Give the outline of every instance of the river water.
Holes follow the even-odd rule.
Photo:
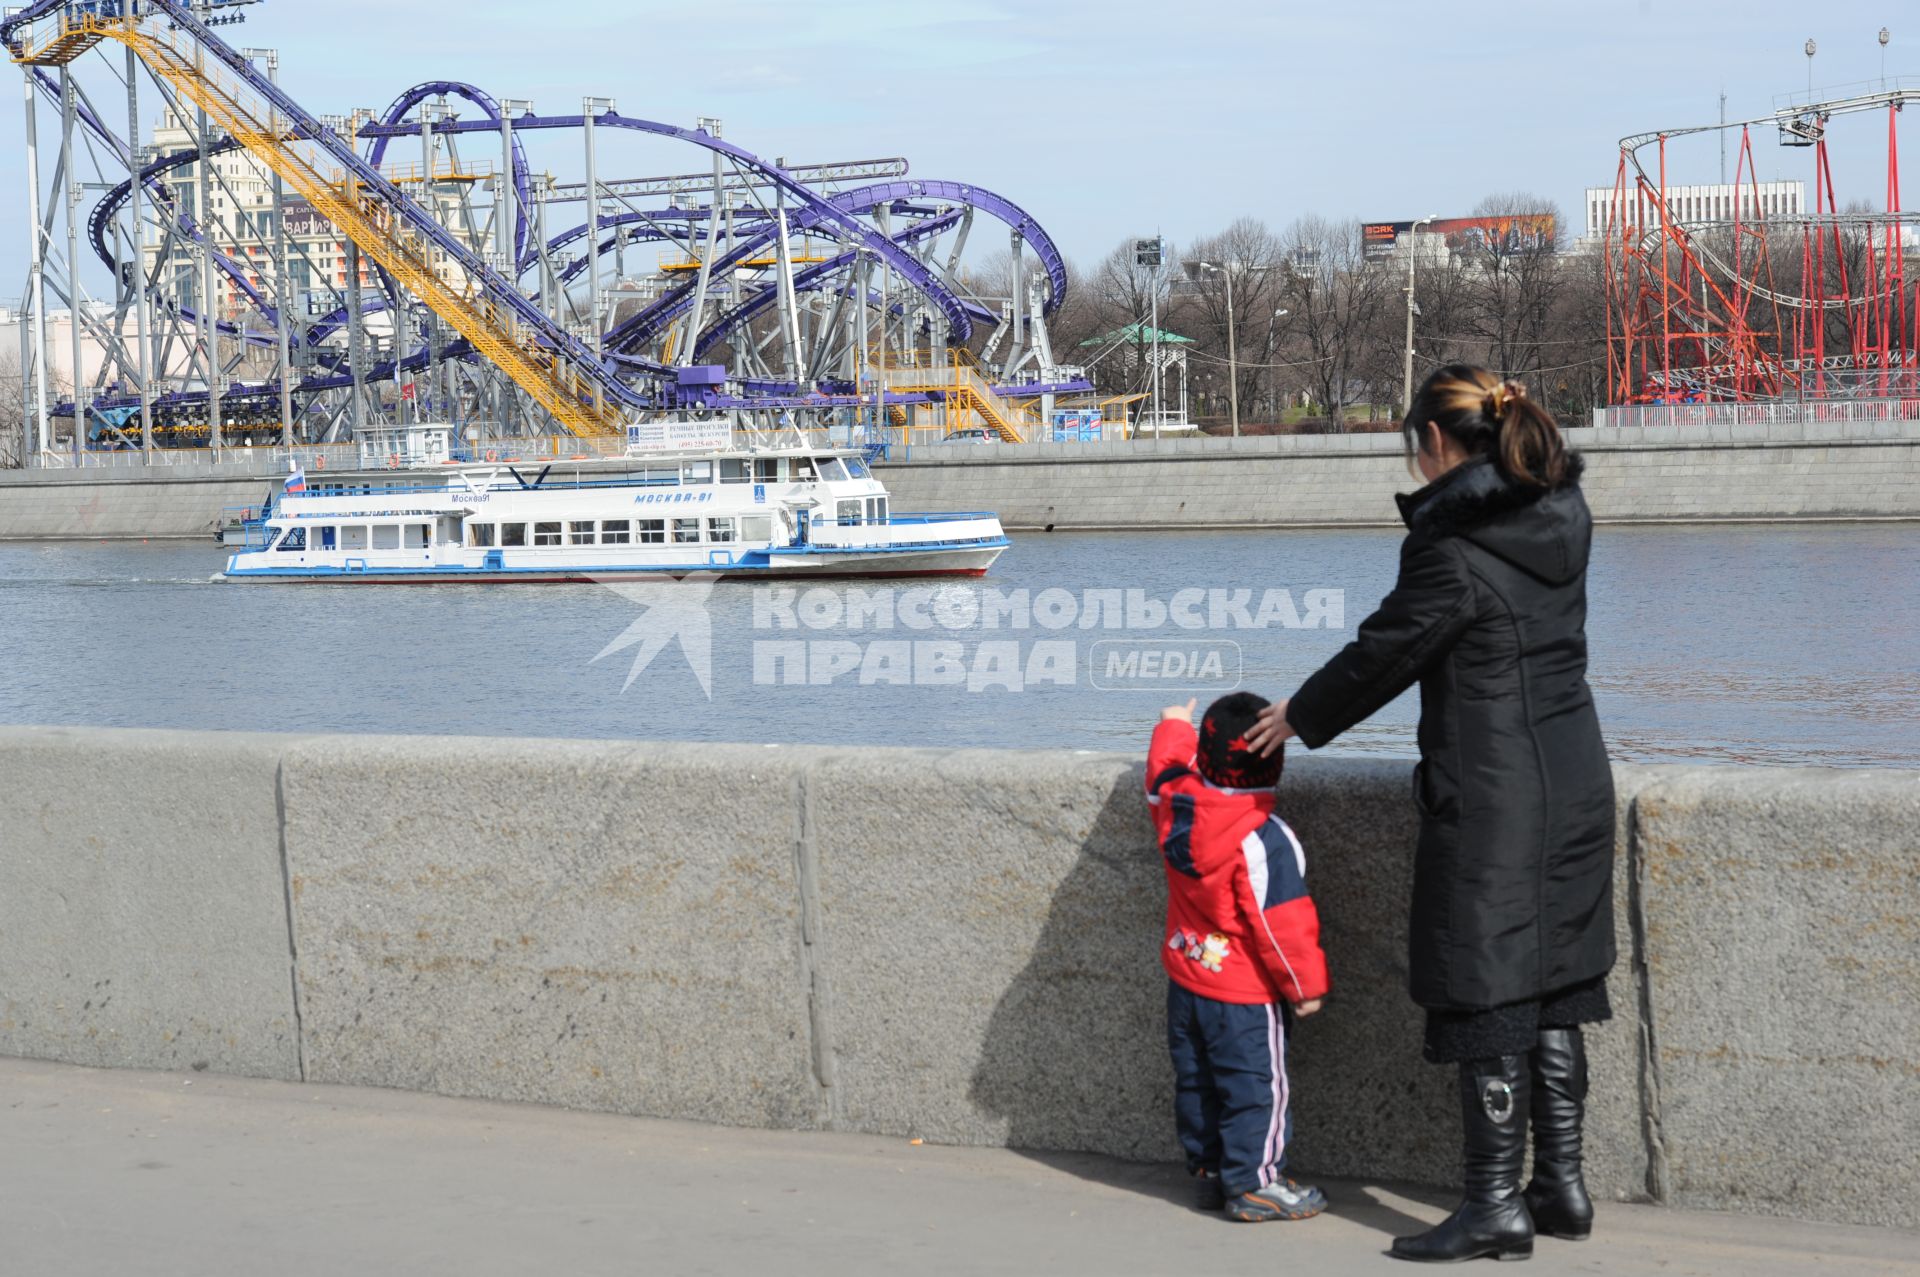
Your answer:
[[[1398,535],[1371,531],[1020,534],[986,579],[962,584],[870,586],[855,625],[844,615],[845,585],[780,596],[763,584],[370,587],[212,583],[224,554],[208,542],[0,544],[0,721],[252,730],[424,733],[1117,750],[1139,750],[1161,704],[1242,686],[1283,696],[1348,639],[1393,579]],[[1920,766],[1920,530],[1901,525],[1723,526],[1600,529],[1590,581],[1591,674],[1603,726],[1617,759]],[[1411,756],[1417,693],[1408,693],[1327,751]],[[1187,590],[1186,626],[1128,627],[1111,604],[1134,591],[1145,622]]]

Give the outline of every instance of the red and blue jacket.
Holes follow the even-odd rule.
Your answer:
[[[1329,990],[1325,956],[1320,947],[1318,913],[1306,889],[1304,852],[1292,831],[1275,812],[1275,791],[1216,787],[1200,775],[1195,759],[1197,735],[1190,722],[1163,720],[1152,733],[1146,772],[1146,790],[1163,858],[1168,889],[1166,936],[1160,955],[1170,979],[1197,994],[1230,1004],[1298,1003],[1321,997]]]

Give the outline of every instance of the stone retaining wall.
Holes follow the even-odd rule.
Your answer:
[[[1164,890],[1134,759],[1117,755],[203,733],[17,727],[0,735],[0,1052],[111,1067],[185,1068],[396,1087],[773,1128],[821,1128],[1150,1159],[1174,1156],[1157,945]],[[1592,1032],[1591,1180],[1607,1196],[1910,1227],[1920,1223],[1915,1150],[1920,1148],[1920,773],[1622,765],[1615,1021]],[[1336,988],[1325,1013],[1302,1024],[1294,1042],[1295,1164],[1310,1172],[1442,1183],[1457,1178],[1457,1122],[1447,1072],[1419,1062],[1420,1015],[1406,999],[1405,919],[1413,825],[1404,763],[1295,757],[1284,780],[1283,809],[1306,845]]]

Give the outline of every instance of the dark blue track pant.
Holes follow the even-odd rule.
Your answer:
[[[1285,1149],[1291,1133],[1288,1081],[1284,1060],[1289,1013],[1285,1007],[1269,1004],[1240,1005],[1212,1000],[1168,981],[1168,1040],[1176,1081],[1175,1109],[1177,1128],[1190,1171],[1217,1171],[1228,1196],[1254,1191],[1275,1181],[1285,1164]]]

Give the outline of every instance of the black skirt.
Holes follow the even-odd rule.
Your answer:
[[[1612,1014],[1604,977],[1572,986],[1545,998],[1479,1011],[1460,1012],[1428,1010],[1422,1055],[1431,1063],[1454,1063],[1525,1054],[1533,1048],[1540,1029],[1571,1027],[1610,1020]]]

